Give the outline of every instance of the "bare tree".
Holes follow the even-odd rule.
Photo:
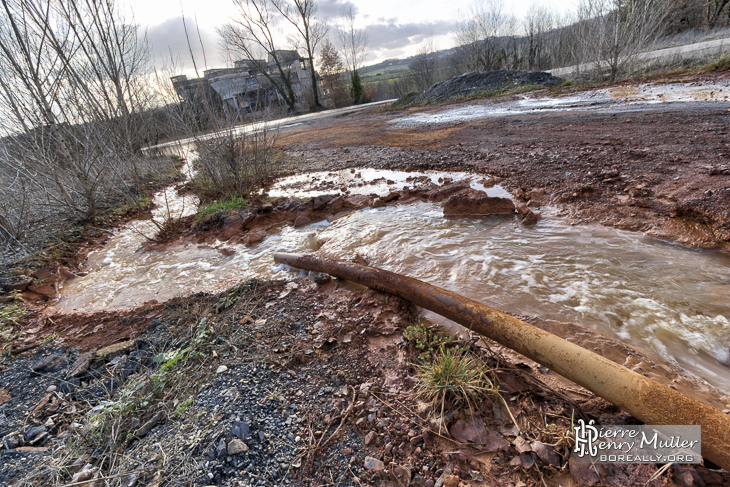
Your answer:
[[[671,13],[670,0],[581,0],[579,7],[579,20],[576,43],[581,47],[584,60],[593,64],[599,72],[604,66],[608,68],[610,80],[615,80],[622,70],[645,48],[657,37],[665,20]]]
[[[282,35],[275,30],[276,17],[279,13],[269,0],[234,0],[234,4],[238,7],[238,16],[230,23],[217,30],[222,38],[226,48],[241,54],[255,63],[259,72],[267,79],[287,105],[290,113],[296,112],[296,97],[293,87],[291,72],[285,65],[285,60],[281,58],[278,42]],[[266,60],[260,58],[267,54],[275,66],[275,72],[269,72]]]
[[[724,24],[730,22],[730,0],[708,0],[706,9],[707,15],[707,20],[709,27],[714,28],[721,24],[723,15],[725,18]]]
[[[526,65],[529,70],[540,70],[550,68],[550,53],[548,49],[548,37],[555,27],[553,12],[541,4],[533,3],[526,15],[524,19],[524,27],[527,44],[527,54]]]
[[[297,48],[301,47],[306,51],[309,62],[309,67],[311,82],[314,109],[322,108],[319,98],[319,93],[316,74],[314,66],[315,55],[319,44],[326,35],[328,30],[326,24],[322,23],[317,17],[318,8],[314,0],[291,0],[291,4],[286,0],[271,0],[273,5],[296,30],[299,34],[299,38],[295,44]],[[303,45],[299,46],[300,41]]]
[[[368,36],[365,30],[355,28],[355,23],[356,13],[351,5],[343,11],[341,24],[337,30],[337,37],[350,75],[351,87],[351,94],[355,103],[359,103],[364,93],[364,89],[358,72],[367,53]]]
[[[149,45],[145,37],[140,35],[139,28],[134,23],[134,19],[127,20],[112,0],[77,0],[58,3],[58,14],[69,26],[75,38],[79,40],[79,50],[85,62],[78,70],[78,84],[82,90],[86,86],[84,93],[89,102],[95,99],[99,109],[98,115],[119,125],[119,134],[125,139],[121,142],[134,151],[139,151],[145,138],[144,118],[139,116],[142,111],[150,107],[151,94],[146,88],[144,77],[148,69],[150,60]],[[55,49],[60,55],[64,51],[62,45],[56,45]]]
[[[464,65],[464,71],[486,71],[501,68],[506,61],[504,52],[500,47],[499,37],[509,34],[506,28],[512,23],[512,18],[505,12],[503,0],[476,0],[466,18],[457,25],[456,38],[461,50],[461,61]]]
[[[437,80],[439,65],[439,59],[432,38],[430,38],[426,45],[421,48],[409,65],[409,70],[415,86],[418,91],[424,91],[431,87]]]
[[[32,206],[32,214],[43,215],[53,210],[72,218],[95,219],[100,201],[124,185],[140,145],[140,138],[130,131],[135,124],[131,117],[140,111],[142,97],[136,78],[144,71],[143,41],[139,45],[137,28],[120,20],[119,12],[113,1],[74,0],[0,0],[0,102],[5,116],[0,119],[0,132],[7,134],[0,147],[0,176],[9,180],[5,195],[21,190]]]
[[[367,54],[368,36],[365,30],[355,28],[356,13],[351,5],[343,11],[341,23],[337,30],[337,36],[344,59],[348,70],[352,73],[359,70]]]

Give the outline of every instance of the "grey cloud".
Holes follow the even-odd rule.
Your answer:
[[[368,36],[368,47],[373,50],[389,50],[405,48],[410,45],[417,44],[429,37],[442,35],[451,33],[453,29],[453,24],[449,21],[442,20],[442,21],[400,24],[393,21],[368,25],[365,29]]]
[[[341,16],[346,9],[351,9],[355,13],[359,12],[357,6],[352,2],[348,0],[320,0],[316,3],[319,9],[319,13],[322,18],[328,18]]]
[[[170,64],[170,56],[172,55],[175,63],[182,62],[184,68],[191,68],[192,64],[182,17],[175,17],[166,20],[159,24],[148,27],[147,36],[152,45],[152,51],[156,65]],[[205,69],[203,58],[203,47],[208,68],[221,66],[225,61],[219,54],[219,37],[213,30],[200,27],[200,39],[194,20],[186,17],[185,21],[195,59],[199,69]]]

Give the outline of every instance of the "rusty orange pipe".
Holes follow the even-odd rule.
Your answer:
[[[475,301],[416,279],[372,267],[315,256],[277,253],[273,256],[276,262],[307,270],[326,273],[336,277],[352,281],[383,292],[395,295],[452,320],[476,332],[518,352],[582,386],[631,414],[645,424],[668,425],[701,425],[703,456],[730,472],[730,417],[713,407],[643,376],[606,358],[539,328]]]

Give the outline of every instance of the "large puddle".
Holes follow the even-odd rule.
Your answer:
[[[649,84],[613,87],[584,92],[577,95],[557,98],[536,98],[529,94],[523,95],[518,99],[504,102],[488,102],[468,104],[442,110],[415,113],[390,121],[395,128],[401,128],[422,125],[452,123],[456,122],[546,112],[544,113],[574,110],[590,110],[596,112],[616,112],[629,111],[652,104],[694,102],[721,102],[730,103],[730,82],[709,83],[681,83]]]
[[[209,245],[179,244],[162,251],[139,251],[154,227],[150,222],[133,222],[119,230],[102,248],[91,253],[85,266],[86,276],[65,284],[58,310],[87,312],[133,308],[152,300],[160,301],[201,291],[216,292],[251,276],[265,278],[300,275],[273,264],[273,252],[320,253],[349,260],[356,252],[375,266],[412,276],[462,294],[509,313],[582,323],[648,351],[730,393],[730,304],[730,256],[671,245],[632,233],[597,226],[574,226],[548,214],[536,226],[524,227],[514,217],[444,218],[441,207],[430,203],[414,203],[362,210],[296,229],[287,225],[271,230],[267,239],[252,248],[216,242]],[[349,186],[351,192],[386,194],[390,190],[426,180],[437,182],[470,178],[466,173],[404,173],[389,171],[364,170],[291,177],[272,188],[272,193],[306,197],[322,193],[322,188]],[[181,215],[195,210],[195,201],[178,206]],[[479,177],[471,177],[471,185],[484,190]],[[307,189],[305,180],[316,181],[317,190]],[[167,201],[181,202],[179,196],[168,192]],[[492,195],[505,192],[498,188],[491,188]],[[164,195],[158,195],[158,205],[166,201]]]

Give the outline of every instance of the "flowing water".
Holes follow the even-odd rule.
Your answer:
[[[634,110],[638,108],[644,109],[649,105],[667,103],[706,102],[721,102],[726,104],[730,103],[730,82],[719,81],[714,83],[681,83],[649,84],[613,87],[584,92],[575,95],[558,98],[545,97],[537,98],[530,94],[522,95],[516,100],[465,104],[450,108],[427,111],[411,114],[395,119],[390,122],[395,128],[402,128],[422,125],[452,123],[456,122],[527,114],[587,110],[598,113],[609,112],[614,113]]]
[[[251,248],[219,242],[202,245],[188,243],[172,245],[163,251],[140,250],[165,219],[194,213],[198,202],[169,190],[156,196],[155,222],[132,222],[118,230],[101,249],[91,252],[85,264],[86,275],[65,284],[56,307],[61,312],[90,312],[133,308],[152,300],[160,301],[201,291],[217,292],[247,278],[291,277],[302,273],[273,264],[273,252],[318,252],[347,259],[357,252],[375,266],[412,276],[467,296],[510,313],[581,323],[639,347],[705,381],[730,394],[730,256],[716,252],[689,249],[600,226],[573,226],[544,209],[543,218],[536,226],[524,227],[513,217],[487,218],[445,218],[439,206],[427,203],[400,204],[381,208],[368,208],[296,229],[286,225],[271,229],[263,242]],[[597,90],[572,97],[557,99],[528,98],[506,103],[475,104],[402,117],[394,121],[395,126],[442,122],[551,110],[614,109],[640,103],[702,101],[728,102],[728,85],[699,86],[676,84]],[[509,196],[499,188],[485,188],[480,177],[462,173],[409,173],[366,169],[294,176],[281,181],[270,189],[271,196],[309,197],[335,193],[385,195],[391,191],[430,182],[469,180],[472,187],[495,196]]]
[[[200,291],[217,292],[245,278],[291,277],[301,273],[273,264],[273,252],[316,252],[347,259],[357,252],[375,266],[412,276],[457,292],[510,313],[581,323],[644,349],[730,393],[730,257],[716,252],[689,249],[602,226],[573,226],[548,213],[536,226],[524,227],[513,217],[445,218],[440,206],[428,203],[412,203],[379,208],[368,208],[296,229],[286,225],[270,231],[266,240],[251,248],[217,242],[208,245],[178,244],[161,251],[139,251],[146,238],[142,227],[153,230],[148,222],[130,224],[119,231],[100,249],[91,253],[85,266],[86,276],[65,284],[58,307],[61,311],[94,311],[133,308],[153,299],[160,301]],[[363,183],[362,192],[383,194],[425,174],[365,170],[357,172],[321,173],[308,179],[318,181],[375,182],[375,186]],[[271,191],[309,197],[319,193],[301,186],[305,179],[298,175],[282,182]],[[436,181],[465,179],[466,173],[430,173],[427,178]],[[194,212],[194,205],[189,201],[182,213]],[[493,195],[504,191],[493,187]],[[477,177],[471,186],[480,187]]]

